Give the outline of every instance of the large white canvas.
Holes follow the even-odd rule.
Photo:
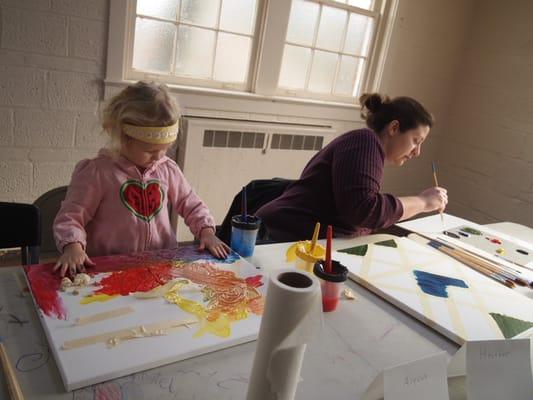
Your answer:
[[[468,340],[501,339],[504,335],[490,313],[502,314],[512,318],[533,322],[533,301],[517,292],[498,283],[430,247],[415,242],[407,238],[401,238],[390,235],[379,235],[379,240],[371,236],[367,237],[368,249],[364,257],[334,251],[333,258],[348,267],[350,277],[362,285],[457,343],[461,344]],[[447,287],[448,298],[430,295],[422,291],[412,271],[417,270],[462,280],[469,288],[463,288],[451,286]],[[397,243],[397,248],[375,245],[373,242],[392,239]]]
[[[226,338],[207,333],[199,337],[193,337],[199,328],[199,324],[193,324],[165,335],[141,338],[125,341],[114,347],[109,347],[102,343],[66,350],[62,349],[62,345],[67,341],[127,328],[172,320],[194,320],[195,316],[184,311],[174,304],[167,302],[164,298],[140,299],[133,296],[119,296],[104,302],[95,302],[83,305],[79,303],[81,298],[92,291],[94,287],[80,289],[79,295],[74,295],[70,292],[58,292],[69,317],[65,320],[47,316],[36,303],[36,308],[67,392],[68,391],[206,353],[255,340],[259,330],[260,316],[250,313],[247,318],[231,323],[231,335]],[[261,271],[243,259],[238,257],[234,263],[216,263],[217,268],[234,272],[237,277],[243,278],[261,275]],[[115,318],[80,326],[74,324],[77,318],[120,308],[126,306],[133,308],[135,312]],[[202,293],[187,294],[188,298],[201,301]],[[93,276],[93,280],[97,282],[108,273],[99,273]],[[264,295],[264,285],[257,289]]]

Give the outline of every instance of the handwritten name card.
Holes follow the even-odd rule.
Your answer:
[[[512,339],[507,340],[472,341],[466,344],[466,377],[467,395],[469,400],[500,400],[504,399],[523,400],[533,400],[533,381],[531,368],[530,339]]]
[[[384,370],[384,395],[385,400],[409,400],[418,399],[449,400],[448,391],[446,369],[447,363],[446,354],[443,352],[432,356],[407,363]]]

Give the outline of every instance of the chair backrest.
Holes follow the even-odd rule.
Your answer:
[[[41,253],[57,253],[57,250],[53,234],[53,222],[61,206],[62,202],[65,198],[68,186],[62,186],[49,191],[40,196],[34,203],[34,205],[40,208],[42,218],[41,229]]]
[[[247,207],[248,213],[252,215],[262,206],[280,196],[285,190],[294,180],[282,178],[272,178],[274,179],[254,180],[246,185],[247,201]],[[217,231],[217,236],[229,246],[231,237],[231,218],[241,212],[241,192],[239,191],[234,198],[226,215],[220,227]],[[257,244],[264,242],[266,231],[263,226],[259,229]]]
[[[0,219],[2,223],[0,230],[0,248],[12,248],[21,247],[21,258],[22,264],[35,264],[39,263],[39,249],[41,241],[41,218],[39,208],[34,205],[18,203],[0,202]]]

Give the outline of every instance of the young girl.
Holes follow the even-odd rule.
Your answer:
[[[335,139],[313,157],[303,171],[300,179],[290,185],[281,196],[260,208],[256,213],[266,226],[271,239],[275,241],[296,241],[310,236],[317,221],[321,223],[320,237],[325,237],[327,225],[332,225],[336,236],[358,236],[370,233],[373,229],[383,228],[423,212],[443,211],[448,201],[447,192],[444,188],[431,187],[414,196],[399,197],[380,193],[384,162],[399,166],[420,154],[422,144],[426,139],[433,124],[433,116],[417,101],[408,97],[399,97],[392,99],[375,94],[365,94],[359,99],[362,106],[362,118],[366,121],[368,128],[348,132]]]
[[[176,234],[172,227],[170,218],[171,210],[175,210],[184,220],[192,232],[200,241],[199,250],[208,249],[215,257],[224,258],[228,255],[228,247],[215,236],[214,220],[207,207],[195,193],[174,161],[164,155],[176,138],[179,124],[179,111],[164,85],[140,82],[126,88],[112,99],[104,111],[103,128],[109,134],[111,142],[109,147],[99,151],[97,158],[79,161],[74,171],[66,197],[54,222],[54,235],[58,249],[62,254],[54,267],[63,277],[67,271],[72,274],[94,264],[89,257],[156,249],[173,248],[177,246]]]

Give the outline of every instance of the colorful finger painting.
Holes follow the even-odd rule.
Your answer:
[[[442,253],[408,238],[385,235],[391,238],[383,241],[383,235],[376,235],[378,241],[371,235],[366,238],[367,243],[334,252],[333,258],[346,266],[352,279],[457,343],[462,344],[467,340],[484,340],[504,338],[526,328],[528,321],[533,321],[533,300],[494,281]],[[395,243],[397,247],[385,246],[382,243],[391,243],[390,239]],[[505,317],[494,317],[500,315]]]
[[[418,284],[424,293],[434,296],[446,298],[448,297],[447,286],[453,286],[463,288],[468,288],[468,287],[463,280],[451,278],[444,276],[430,273],[418,270],[414,270],[413,273],[416,278]]]
[[[66,388],[70,390],[123,375],[253,340],[257,337],[264,302],[265,280],[260,270],[233,252],[228,259],[219,260],[204,252],[199,252],[194,246],[176,249],[117,256],[95,257],[96,267],[88,269],[91,280],[90,285],[80,288],[67,288],[61,291],[59,275],[52,273],[52,263],[25,267],[26,274],[41,320]],[[112,316],[87,324],[79,324],[75,322],[98,315]],[[130,313],[112,312],[125,307],[133,309]],[[120,337],[106,338],[114,332],[120,332]],[[79,360],[84,360],[84,368],[79,368]],[[167,327],[164,321],[177,321]]]

